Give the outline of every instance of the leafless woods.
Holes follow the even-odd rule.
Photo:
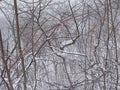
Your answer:
[[[0,24],[1,22],[0,32],[0,90],[120,90],[120,54],[120,30],[119,32],[120,24],[120,0],[0,0]]]

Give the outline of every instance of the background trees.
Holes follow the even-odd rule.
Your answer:
[[[119,8],[120,2],[115,0],[91,0],[93,1],[85,0],[75,0],[77,1],[69,0],[57,0],[59,1],[51,0],[28,0],[30,1],[22,0],[12,0],[8,1],[0,1],[1,19],[1,24],[0,31],[1,29],[0,38],[0,56],[1,60],[0,69],[1,76],[0,77],[0,90],[4,89],[5,90],[58,90],[104,90],[119,90],[119,55]]]

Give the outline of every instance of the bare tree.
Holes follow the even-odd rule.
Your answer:
[[[120,50],[119,43],[119,19],[119,7],[120,3],[119,0],[73,0],[34,0],[28,1],[24,0],[16,1],[18,0],[10,1],[4,1],[6,0],[0,2],[0,9],[2,13],[4,18],[5,26],[2,27],[1,23],[0,42],[0,59],[2,63],[0,66],[0,74],[1,72],[0,81],[0,89],[9,90],[62,90],[119,90],[120,86],[119,85],[119,56]]]

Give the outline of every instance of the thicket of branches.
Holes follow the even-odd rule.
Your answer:
[[[0,3],[0,13],[2,14],[0,20],[1,25],[0,30],[0,90],[119,90],[120,88],[120,59],[120,29],[119,31],[120,25],[120,0],[2,0]]]

